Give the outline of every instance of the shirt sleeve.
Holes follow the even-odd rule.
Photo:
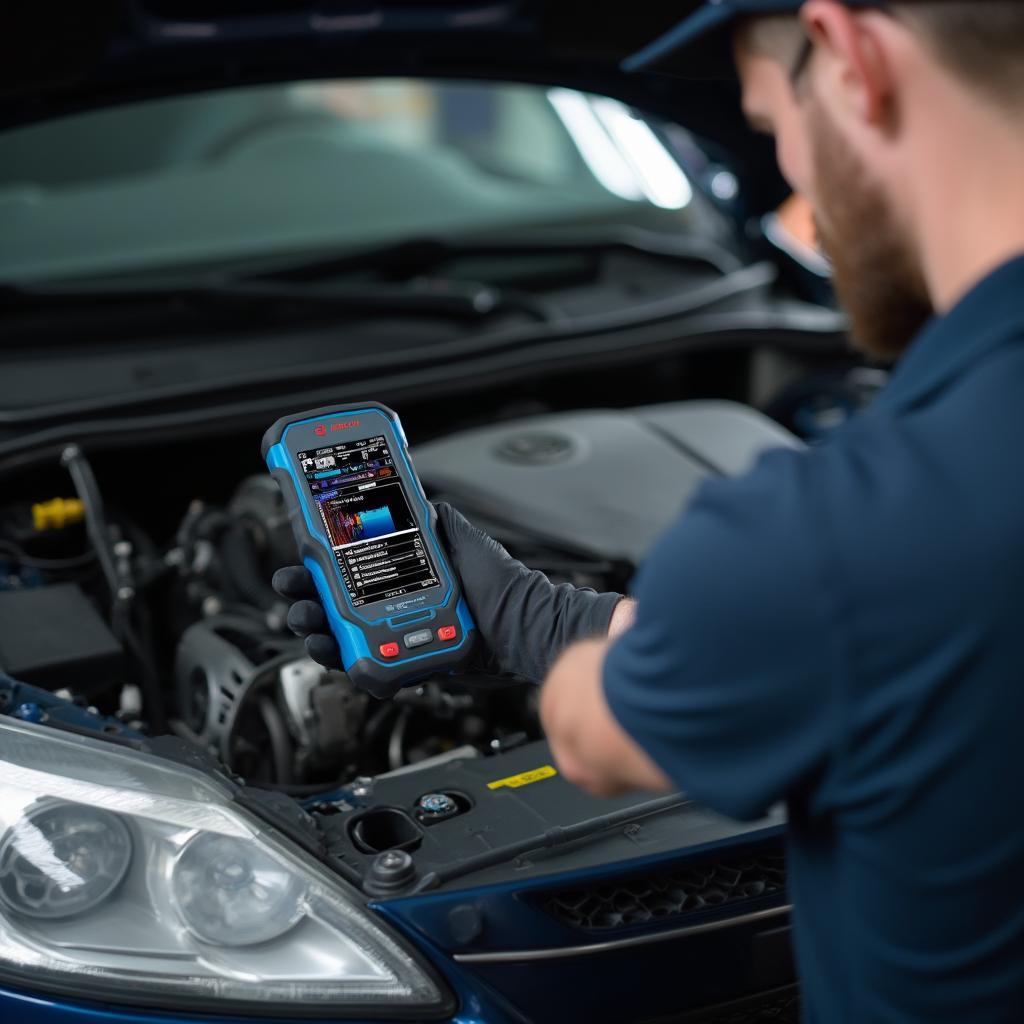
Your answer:
[[[738,819],[754,819],[779,800],[814,785],[826,772],[834,733],[833,630],[836,586],[828,584],[821,554],[825,524],[821,519],[821,504],[814,500],[813,452],[769,452],[746,477],[706,482],[681,518],[654,547],[632,587],[638,602],[636,621],[610,648],[604,667],[604,691],[611,710],[618,722],[680,788],[706,806]]]

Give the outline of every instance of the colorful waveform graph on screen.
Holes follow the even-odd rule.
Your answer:
[[[367,540],[387,535],[396,532],[395,526],[390,508],[385,507],[363,510],[357,517],[359,526],[353,531],[355,535],[353,539]]]
[[[377,538],[396,532],[392,512],[388,506],[367,509],[354,513],[329,501],[322,501],[321,506],[325,514],[325,519],[332,545],[338,546]]]

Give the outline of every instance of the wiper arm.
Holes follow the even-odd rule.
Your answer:
[[[480,283],[428,278],[399,284],[377,283],[298,283],[254,277],[246,279],[154,284],[110,284],[26,285],[9,283],[0,285],[0,309],[8,311],[52,310],[62,305],[99,307],[110,305],[165,303],[224,311],[250,312],[263,305],[300,307],[308,311],[386,314],[394,316],[434,316],[452,319],[480,320],[502,312],[520,312],[545,323],[564,318],[552,304],[517,290],[498,288]]]
[[[470,856],[424,875],[414,891],[425,891],[489,867],[505,863],[512,859],[572,842],[595,838],[613,828],[656,814],[691,805],[692,801],[684,793],[677,793],[643,802],[566,826],[555,826],[538,835]]]

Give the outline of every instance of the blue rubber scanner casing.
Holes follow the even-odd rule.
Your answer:
[[[427,500],[409,457],[406,437],[396,412],[374,401],[314,409],[281,418],[270,427],[263,438],[262,453],[270,471],[280,487],[303,563],[312,575],[333,634],[339,645],[343,667],[355,684],[380,698],[392,696],[401,688],[421,681],[432,674],[457,672],[468,660],[477,634],[456,574],[437,534],[437,513]],[[385,437],[406,499],[434,567],[439,584],[422,591],[355,605],[297,455],[379,436]]]

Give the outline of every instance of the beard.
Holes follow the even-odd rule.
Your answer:
[[[819,208],[814,218],[820,246],[832,265],[833,286],[839,302],[848,314],[852,344],[873,359],[890,362],[902,354],[934,312],[921,266],[886,194],[871,178],[862,162],[818,103],[807,112],[814,149],[813,160],[819,195]]]

